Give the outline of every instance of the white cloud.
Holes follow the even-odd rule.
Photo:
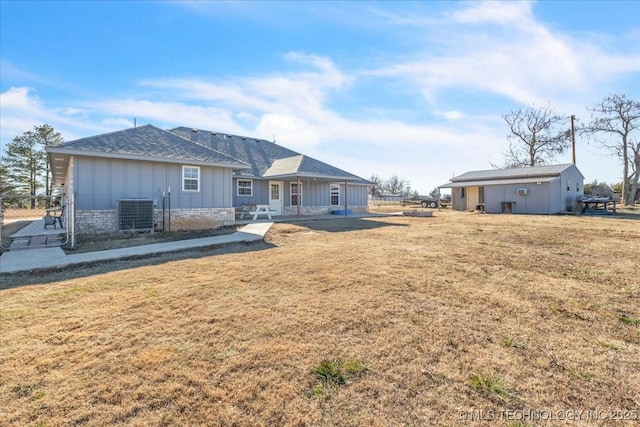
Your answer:
[[[510,2],[480,1],[473,3],[469,6],[462,9],[453,11],[450,16],[456,22],[466,24],[470,23],[477,24],[492,23],[511,26],[531,22],[533,18],[532,16],[531,3],[526,1]]]
[[[461,112],[456,110],[451,110],[442,114],[443,117],[450,120],[458,120],[463,118],[464,116],[465,115]]]
[[[640,73],[640,56],[637,52],[620,54],[606,50],[596,38],[585,40],[571,37],[550,29],[535,19],[531,2],[492,2],[461,3],[464,7],[451,13],[449,20],[441,19],[438,25],[431,25],[423,37],[424,49],[395,60],[393,64],[376,69],[363,70],[364,75],[396,79],[405,85],[418,87],[426,100],[432,103],[446,96],[448,91],[466,88],[478,94],[500,95],[522,104],[540,103],[555,99],[567,99],[601,90],[601,85],[623,74]]]
[[[499,112],[488,106],[483,110],[483,97],[506,98],[516,104],[547,103],[570,114],[584,111],[585,94],[599,93],[594,102],[609,91],[601,89],[619,77],[640,71],[640,56],[607,51],[595,37],[587,41],[575,39],[546,27],[536,20],[531,2],[474,2],[452,4],[459,9],[449,14],[433,16],[372,11],[389,26],[403,27],[412,39],[412,50],[382,51],[360,61],[356,67],[341,66],[330,57],[300,52],[285,53],[280,72],[216,78],[149,78],[138,81],[147,94],[143,97],[130,95],[75,100],[64,105],[51,105],[39,99],[34,90],[26,87],[11,88],[2,94],[2,139],[11,138],[42,122],[51,123],[67,140],[133,126],[134,117],[139,125],[150,123],[160,127],[187,126],[251,136],[272,140],[274,135],[278,143],[365,177],[374,173],[384,177],[396,174],[412,181],[412,186],[425,193],[445,181],[454,173],[490,167],[490,162],[501,163],[501,152],[506,147],[505,130]],[[396,98],[406,97],[395,107],[368,100],[335,107],[335,98],[355,98],[364,87],[385,87],[391,79]],[[417,120],[401,119],[398,110],[409,111],[422,101],[420,95],[427,101],[426,113]],[[468,109],[467,99],[450,100],[449,94],[459,94],[461,89],[466,91],[477,110]],[[376,118],[367,118],[367,111],[376,111]]]

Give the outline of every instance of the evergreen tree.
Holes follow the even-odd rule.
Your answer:
[[[16,193],[35,196],[40,188],[44,188],[47,195],[51,193],[51,179],[45,150],[45,146],[53,146],[61,144],[63,140],[60,134],[47,124],[43,124],[14,138],[11,142],[7,144],[5,154],[2,158],[2,187],[14,189]],[[35,199],[30,205],[35,206]]]

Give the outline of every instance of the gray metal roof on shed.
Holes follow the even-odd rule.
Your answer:
[[[473,181],[452,182],[439,186],[439,188],[456,188],[465,187],[470,185],[475,186],[507,185],[514,184],[530,184],[547,183],[555,180],[559,178],[558,176],[548,176],[546,177],[523,178],[501,179],[497,179]]]
[[[570,168],[574,168],[582,175],[574,164],[560,164],[556,165],[552,165],[528,167],[471,171],[455,177],[451,178],[450,182],[439,186],[439,188],[455,188],[469,186],[480,186],[525,183],[549,182],[558,177],[565,171]]]
[[[267,140],[183,127],[179,127],[169,131],[188,139],[239,159],[249,164],[251,169],[236,172],[237,176],[264,178],[303,176],[341,180],[348,180],[370,185],[370,182],[350,173],[310,157],[306,156]]]
[[[559,164],[557,165],[552,165],[514,168],[471,171],[455,177],[451,179],[452,182],[486,180],[490,179],[519,178],[544,177],[547,176],[559,176],[562,172],[571,167],[576,167],[572,164]]]

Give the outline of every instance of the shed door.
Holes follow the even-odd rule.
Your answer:
[[[271,211],[275,211],[273,215],[282,215],[283,203],[283,181],[269,181],[269,205]]]

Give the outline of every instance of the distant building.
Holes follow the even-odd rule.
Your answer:
[[[452,192],[452,210],[483,210],[489,213],[554,214],[574,211],[576,203],[583,195],[583,185],[584,177],[574,164],[554,165],[518,168],[472,171],[452,178],[449,183],[439,186],[439,188],[450,188]]]

